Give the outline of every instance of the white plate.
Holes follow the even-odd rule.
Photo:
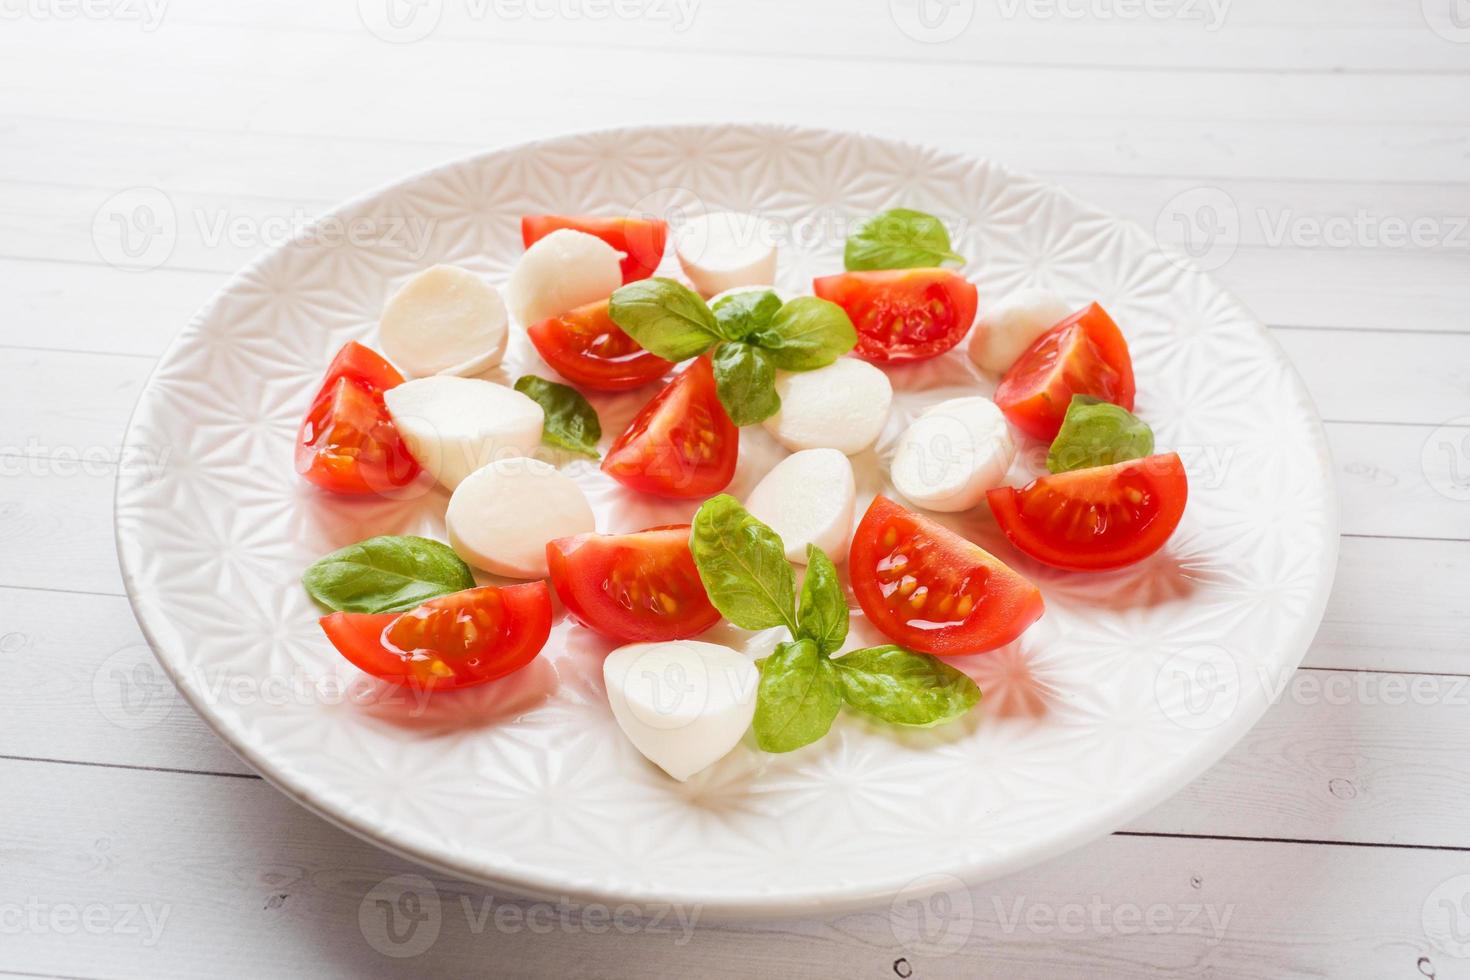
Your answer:
[[[489,153],[405,180],[343,206],[315,233],[266,255],[230,282],[192,321],[158,364],[132,419],[117,495],[117,540],[129,596],[157,656],[193,706],[258,771],[306,806],[383,847],[522,895],[697,904],[710,916],[833,911],[1013,871],[1109,831],[1168,797],[1218,758],[1259,716],[1306,649],[1321,616],[1335,563],[1337,528],[1325,437],[1299,377],[1253,316],[1208,277],[1171,262],[1142,230],[1096,211],[1054,187],[976,159],[860,135],[774,126],[653,127],[560,138]],[[1040,584],[1048,614],[1011,648],[952,661],[980,681],[987,698],[965,721],[932,731],[896,731],[845,714],[822,742],[786,756],[763,755],[748,740],[721,763],[681,786],[643,761],[615,726],[601,686],[600,659],[610,645],[563,621],[533,667],[493,685],[433,698],[427,708],[400,702],[345,664],[324,639],[298,576],[319,555],[373,533],[419,533],[442,538],[443,491],[410,501],[343,501],[316,492],[292,473],[294,429],[333,352],[349,338],[372,342],[383,300],[411,274],[434,262],[460,262],[502,283],[520,252],[519,215],[654,210],[677,221],[704,207],[760,213],[769,233],[785,235],[779,285],[807,293],[812,275],[840,271],[843,230],[855,218],[899,204],[936,213],[950,224],[984,303],[1025,284],[1048,284],[1074,303],[1101,300],[1130,339],[1138,381],[1138,412],[1190,468],[1191,501],[1178,532],[1164,551],[1137,567],[1099,576],[1052,572],[1018,555],[999,538],[984,508],[951,521]],[[991,387],[959,350],[938,360],[894,370],[896,410],[877,452],[858,457],[860,508],[883,487],[884,459],[903,423],[928,402]],[[574,466],[608,532],[687,518],[694,506],[634,497],[588,466]],[[737,495],[781,453],[757,426],[744,433]],[[655,389],[599,400],[607,441]],[[521,334],[500,379],[543,368]],[[715,639],[746,640],[726,626]]]

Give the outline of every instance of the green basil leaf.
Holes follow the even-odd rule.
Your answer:
[[[850,613],[835,565],[821,549],[812,544],[807,544],[807,571],[801,590],[798,616],[799,636],[813,641],[822,653],[829,654],[839,649],[845,641],[848,631]]]
[[[358,613],[378,613],[407,611],[430,599],[474,587],[476,582],[470,569],[449,546],[434,540],[413,536],[379,536],[367,539],[329,554],[310,566],[303,575],[302,583],[313,599],[329,609]]]
[[[777,368],[793,371],[806,371],[826,366],[853,349],[857,341],[856,331],[846,312],[838,305],[816,297],[806,296],[791,300],[780,307],[768,324],[757,329],[749,336],[749,342],[764,349]]]
[[[690,546],[702,582],[713,605],[736,626],[752,631],[785,625],[795,636],[795,577],[778,534],[748,513],[736,499],[723,493],[706,501],[693,517]]]
[[[712,360],[718,398],[733,422],[738,426],[752,425],[763,421],[776,413],[780,407],[780,399],[775,388],[776,371],[765,352],[742,342],[732,341],[722,344],[717,350]]]
[[[923,727],[938,725],[963,715],[980,700],[981,693],[977,685],[965,674],[930,655],[915,653],[892,644],[857,650],[833,660],[845,702],[858,710],[890,723]]]
[[[1085,395],[1074,395],[1068,407],[1064,421],[1048,452],[1047,467],[1053,473],[1112,464],[1151,455],[1154,449],[1154,436],[1149,426],[1122,407]]]
[[[595,458],[601,458],[596,445],[602,434],[597,413],[583,395],[574,388],[533,375],[525,375],[514,383],[515,390],[528,396],[542,407],[544,414],[542,441],[550,445]]]
[[[842,704],[843,697],[833,664],[810,639],[781,643],[765,661],[761,673],[753,722],[758,747],[769,752],[788,752],[818,740],[828,732]]]
[[[952,251],[950,237],[943,223],[937,218],[922,212],[906,209],[894,209],[875,215],[861,224],[846,241],[844,260],[846,268],[851,271],[930,267],[942,266],[945,262],[965,263],[964,257]]]
[[[687,287],[671,279],[653,278],[634,282],[621,287],[612,294],[608,310],[611,319],[643,348],[667,360],[678,362],[703,353],[721,338],[714,315],[702,298]]]
[[[770,322],[782,305],[779,297],[773,290],[753,288],[722,297],[714,304],[712,309],[721,335],[731,340],[744,340],[752,333]]]

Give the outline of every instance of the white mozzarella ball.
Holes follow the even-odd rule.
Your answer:
[[[506,300],[517,319],[524,327],[605,298],[622,285],[621,253],[596,236],[570,229],[558,229],[532,244],[517,263],[506,286]]]
[[[384,392],[386,406],[412,457],[442,485],[452,490],[471,473],[495,459],[524,456],[535,451],[540,444],[545,413],[535,401],[513,389],[484,380],[440,375],[405,382]]]
[[[450,547],[468,564],[494,574],[524,579],[547,576],[546,545],[553,539],[595,531],[595,518],[590,505],[578,484],[549,464],[525,457],[498,460],[473,472],[461,482],[452,495],[445,516]]]
[[[1072,312],[1065,302],[1053,292],[1039,288],[1025,288],[1009,295],[993,306],[981,312],[972,334],[969,350],[971,360],[982,369],[997,374],[1004,374],[1034,341]]]
[[[777,247],[768,240],[759,218],[753,215],[730,212],[713,212],[693,218],[679,228],[675,236],[675,250],[681,266],[697,291],[707,297],[742,286],[768,285],[775,281]]]
[[[781,403],[780,410],[762,424],[783,446],[794,451],[816,448],[834,448],[850,456],[863,451],[877,440],[887,420],[892,402],[892,388],[884,372],[865,361],[841,356],[829,366],[811,371],[780,373],[775,384]]]
[[[448,265],[437,265],[416,275],[392,296],[383,312],[378,329],[383,352],[408,375],[420,377],[442,373],[472,375],[501,363],[508,340],[508,315],[499,293],[471,271]]]
[[[774,530],[782,538],[788,560],[805,564],[807,544],[814,544],[836,562],[844,561],[852,528],[855,500],[855,481],[852,466],[846,455],[836,449],[820,448],[799,451],[781,461],[764,476],[747,497],[746,506],[751,514]]]
[[[981,397],[966,397],[944,401],[921,414],[900,437],[890,468],[890,479],[900,494],[921,508],[943,512],[965,511],[981,503],[987,491],[1003,484],[1016,454],[1016,445],[1002,413],[991,400]]]
[[[611,652],[604,662],[604,680],[614,718],[635,747],[647,758],[681,783],[720,759],[736,746],[752,721],[760,673],[751,660],[727,647],[698,640],[631,644]]]

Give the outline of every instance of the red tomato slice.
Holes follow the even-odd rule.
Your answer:
[[[536,323],[528,328],[528,334],[536,349],[552,368],[572,382],[598,391],[618,391],[636,388],[662,377],[676,365],[643,349],[611,320],[608,312],[609,300],[602,300]]]
[[[976,287],[954,271],[934,268],[851,272],[814,279],[814,294],[844,307],[859,334],[854,354],[874,362],[899,362],[931,358],[954,347],[970,329],[976,316],[978,297]]]
[[[548,566],[554,590],[577,621],[602,635],[625,642],[651,642],[690,638],[708,630],[721,616],[709,600],[689,549],[690,524],[657,527],[624,535],[586,534],[554,540],[547,545]]]
[[[528,248],[536,241],[555,230],[568,228],[596,236],[624,254],[621,266],[624,283],[649,278],[654,272],[664,256],[668,233],[668,223],[659,219],[646,219],[587,216],[533,215],[522,217],[522,235],[524,246]]]
[[[508,675],[532,661],[548,639],[551,623],[550,593],[543,581],[510,586],[474,588],[434,599],[404,614],[364,614],[337,612],[322,618],[319,623],[336,649],[351,663],[375,677],[401,684],[439,690],[470,686]]]
[[[941,525],[906,510],[883,496],[875,498],[855,532],[849,555],[849,572],[856,599],[873,625],[894,642],[911,649],[942,656],[969,654],[990,650],[1013,641],[1044,613],[1042,594],[1034,585],[978,546]]]
[[[706,497],[722,490],[733,477],[738,459],[739,432],[718,399],[711,361],[706,355],[695,360],[639,412],[608,452],[601,467],[604,472],[630,488],[652,494],[676,498]]]
[[[1133,410],[1136,387],[1127,343],[1112,318],[1096,303],[1058,323],[1033,343],[1011,367],[996,390],[994,400],[1012,424],[1034,438],[1048,442],[1055,438],[1074,394],[1089,395]]]
[[[1060,568],[1080,571],[1114,569],[1138,562],[1160,549],[1177,527],[1187,502],[1188,486],[1183,464],[1177,454],[1168,453],[1106,466],[1075,470],[1041,477],[1023,488],[1007,487],[990,490],[986,499],[1002,531],[1017,548],[1039,561]]]
[[[345,494],[384,493],[409,486],[420,470],[395,428],[383,403],[382,392],[402,382],[402,376],[375,352],[351,341],[337,354],[298,432],[294,463],[298,472],[309,481],[329,491]]]

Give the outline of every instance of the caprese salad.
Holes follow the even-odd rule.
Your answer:
[[[965,715],[982,696],[972,679],[943,658],[983,653],[1016,641],[1044,612],[1043,592],[1021,572],[927,514],[986,509],[1017,553],[1054,568],[1093,573],[1137,563],[1160,549],[1178,526],[1189,492],[1179,456],[1155,451],[1152,430],[1134,414],[1134,368],[1123,332],[1096,302],[1077,311],[1051,292],[1032,288],[984,305],[939,219],[902,208],[868,218],[847,238],[843,272],[815,279],[811,295],[786,297],[774,289],[777,251],[750,233],[755,217],[720,211],[685,223],[671,239],[683,278],[655,277],[671,241],[669,226],[655,219],[536,215],[521,220],[525,252],[501,291],[464,268],[436,265],[403,284],[382,310],[376,351],[349,342],[332,361],[299,429],[294,467],[305,480],[330,493],[392,495],[428,479],[447,490],[447,543],[411,536],[374,536],[321,558],[303,574],[305,589],[330,612],[319,621],[332,645],[356,667],[386,681],[440,691],[493,681],[525,666],[541,652],[558,612],[616,644],[602,670],[612,716],[642,754],[681,781],[726,755],[751,728],[762,751],[789,752],[823,737],[843,706],[894,725],[935,726]],[[851,457],[875,445],[892,411],[888,366],[950,354],[968,334],[971,361],[1000,380],[991,397],[980,391],[928,407],[893,442],[887,473],[895,496],[877,495],[860,515]],[[582,487],[557,466],[535,457],[542,444],[597,460],[623,493],[702,501],[690,523],[601,529]],[[740,501],[725,493],[738,467],[741,428],[758,425],[788,453]],[[653,394],[602,454],[600,418],[584,393],[643,389]],[[508,387],[479,376],[499,364],[519,329],[559,380],[527,374]],[[774,650],[762,660],[699,638],[723,620],[742,630],[776,632]],[[1047,445],[1047,474],[1019,487],[1006,482],[1025,441]],[[848,590],[870,624],[891,642],[850,651]],[[669,699],[649,678],[681,677],[685,696]],[[483,584],[475,570],[516,584]]]

